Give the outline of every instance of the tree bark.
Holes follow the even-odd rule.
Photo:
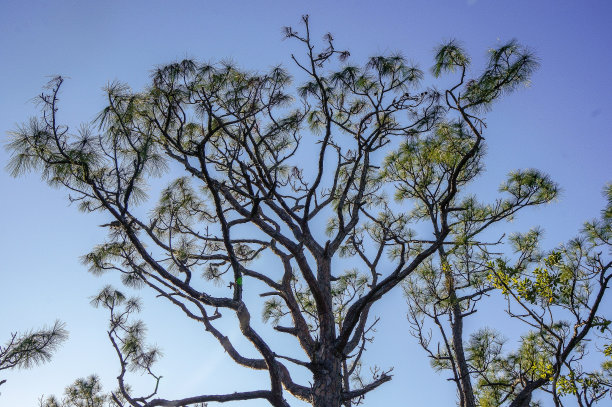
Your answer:
[[[540,378],[536,380],[528,382],[511,403],[508,407],[529,407],[532,397],[532,393],[546,383],[548,379]]]
[[[452,344],[457,372],[461,403],[461,407],[476,407],[476,403],[469,370],[465,355],[465,351],[463,345],[463,317],[460,303],[457,298],[454,276],[447,260],[447,254],[442,246],[438,249],[442,262],[442,268],[445,276],[448,293],[451,304],[451,320]]]
[[[342,385],[341,362],[339,358],[334,355],[333,346],[327,346],[322,348],[317,356],[319,368],[313,375],[314,380],[312,402],[312,407],[341,407],[342,403],[341,393],[343,388]]]
[[[453,292],[453,299],[452,311],[453,315],[452,330],[452,343],[456,361],[457,371],[463,403],[463,407],[476,407],[476,404],[471,380],[463,346],[463,318],[459,304],[456,301],[456,296]]]
[[[320,341],[318,349],[315,351],[313,363],[316,368],[313,376],[314,380],[312,402],[313,407],[341,407],[343,386],[342,373],[342,359],[335,347],[336,343],[336,329],[331,291],[331,259],[324,255],[317,259],[317,280],[323,296],[321,307],[318,311]]]

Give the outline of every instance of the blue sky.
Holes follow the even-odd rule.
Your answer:
[[[585,220],[595,217],[603,206],[602,186],[612,180],[612,78],[610,74],[612,31],[607,25],[612,15],[611,1],[382,0],[378,1],[163,1],[0,1],[0,134],[4,144],[7,132],[36,112],[32,101],[51,75],[62,74],[69,78],[63,89],[60,117],[73,127],[93,119],[103,106],[102,86],[117,79],[141,90],[152,67],[186,57],[209,61],[229,59],[246,68],[260,71],[281,63],[291,70],[290,53],[298,51],[295,43],[282,40],[281,27],[298,24],[301,14],[310,13],[313,33],[333,32],[338,47],[350,49],[352,61],[359,62],[372,55],[398,51],[427,70],[431,65],[434,46],[447,39],[458,38],[473,57],[475,69],[482,65],[487,49],[514,37],[534,51],[542,64],[529,86],[506,97],[487,114],[488,173],[479,180],[478,191],[491,198],[508,170],[533,167],[546,171],[564,190],[559,200],[552,205],[526,213],[512,230],[539,224],[545,229],[548,248],[572,237]],[[76,378],[97,372],[109,390],[118,371],[105,335],[105,312],[90,307],[88,298],[113,277],[97,278],[87,273],[77,258],[104,239],[104,230],[96,226],[107,220],[101,215],[84,215],[68,205],[65,192],[48,188],[35,174],[12,180],[5,171],[0,172],[0,214],[2,225],[0,236],[0,342],[12,332],[48,324],[58,318],[67,322],[71,337],[51,363],[34,370],[9,373],[7,383],[1,387],[0,405],[31,406],[41,394],[58,393]],[[168,397],[220,390],[232,391],[255,387],[265,376],[234,368],[215,343],[171,308],[143,293],[146,299],[143,317],[150,328],[150,337],[164,349],[162,395]],[[395,365],[394,379],[366,399],[366,405],[453,405],[453,385],[432,372],[423,352],[413,344],[404,320],[403,303],[399,289],[377,307],[383,319],[367,360],[385,367]],[[2,149],[0,162],[4,168],[9,156]]]

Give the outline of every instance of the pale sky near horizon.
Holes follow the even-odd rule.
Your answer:
[[[187,57],[205,61],[228,59],[245,68],[262,71],[280,63],[292,71],[290,53],[300,51],[295,43],[282,40],[281,26],[298,26],[302,13],[311,15],[312,31],[318,36],[332,32],[339,48],[350,49],[352,62],[361,63],[369,56],[398,51],[427,71],[432,64],[434,46],[453,37],[461,41],[473,58],[475,71],[482,66],[487,49],[513,38],[535,51],[541,65],[528,88],[521,89],[504,98],[486,115],[488,156],[485,160],[488,171],[476,187],[490,198],[508,170],[535,167],[549,174],[562,187],[561,197],[548,207],[525,211],[518,224],[523,230],[537,224],[545,228],[547,249],[574,236],[583,222],[597,216],[605,203],[601,194],[604,183],[612,181],[612,58],[611,1],[380,0],[374,1],[160,1],[0,1],[0,137],[4,146],[8,132],[37,112],[32,101],[52,75],[61,74],[69,78],[62,92],[60,117],[74,128],[93,119],[105,104],[101,88],[113,79],[125,82],[137,90],[146,85],[152,67]],[[89,307],[89,297],[107,283],[117,283],[112,276],[98,278],[88,273],[78,258],[104,239],[104,230],[96,226],[109,219],[100,214],[86,216],[67,204],[66,191],[50,189],[35,173],[14,179],[4,170],[9,156],[3,148],[0,152],[0,254],[4,259],[0,266],[0,342],[4,342],[13,331],[25,331],[59,320],[65,321],[71,336],[49,364],[34,369],[1,373],[9,381],[0,387],[0,406],[35,406],[40,394],[61,394],[64,387],[78,378],[97,372],[108,391],[116,385],[117,365],[105,335],[106,313]],[[231,392],[267,386],[266,376],[233,366],[217,344],[170,306],[144,292],[145,302],[143,317],[150,329],[149,337],[166,353],[157,370],[164,376],[159,394],[166,398],[224,391]],[[397,290],[379,304],[376,312],[383,317],[366,361],[385,367],[395,366],[393,380],[368,395],[365,406],[454,406],[454,385],[432,371],[425,355],[408,333],[401,290]],[[494,322],[476,319],[469,329]],[[265,406],[261,401],[233,405]],[[230,328],[228,336],[239,334],[236,328]]]

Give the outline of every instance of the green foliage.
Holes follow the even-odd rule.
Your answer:
[[[538,63],[533,54],[520,45],[515,41],[511,41],[506,44],[498,48],[491,49],[489,52],[490,59],[487,68],[481,76],[467,83],[463,97],[469,102],[466,107],[477,110],[488,109],[493,101],[497,99],[501,94],[515,90],[519,85],[528,85],[532,73],[538,67]]]
[[[558,196],[559,192],[559,187],[546,175],[537,170],[529,169],[530,170],[515,171],[510,173],[507,181],[500,187],[500,191],[509,193],[518,202],[528,199],[534,204],[538,204],[550,202]]]
[[[103,392],[100,378],[95,375],[78,379],[65,389],[64,396],[61,400],[54,396],[50,396],[46,398],[41,397],[39,407],[119,407],[127,405],[126,397],[131,391],[130,387],[123,382],[126,370],[148,374],[154,377],[158,383],[160,378],[152,373],[151,368],[160,355],[159,349],[144,345],[146,328],[141,321],[131,321],[131,315],[140,311],[141,307],[140,301],[135,298],[128,298],[121,292],[107,285],[97,295],[92,298],[91,303],[94,307],[101,307],[107,309],[110,314],[109,328],[108,335],[120,359],[122,371],[119,378],[120,389],[109,393]]]
[[[501,362],[502,349],[506,340],[502,337],[500,333],[488,328],[483,328],[471,335],[468,343],[466,347],[466,351],[469,356],[469,361],[477,370],[484,371],[488,369],[492,365],[499,365]]]
[[[93,375],[86,378],[77,380],[73,385],[68,387],[65,392],[68,401],[68,405],[94,407],[102,407],[106,398],[104,395],[101,395],[102,388],[97,377]]]
[[[435,59],[435,64],[432,70],[433,74],[438,78],[442,73],[453,72],[459,67],[466,68],[470,63],[470,59],[466,52],[456,40],[452,40],[447,43],[442,45],[436,50]]]
[[[611,358],[612,360],[612,344],[607,344],[609,345],[604,346],[604,350],[603,351],[604,355]]]
[[[100,379],[97,375],[90,375],[89,377],[77,379],[73,384],[66,387],[64,393],[64,397],[60,400],[54,396],[50,396],[45,399],[40,399],[39,407],[122,407],[126,401],[118,392],[104,393]]]
[[[397,151],[387,156],[383,169],[380,178],[398,183],[395,196],[397,200],[413,199],[431,201],[441,198],[441,186],[449,181],[467,153],[473,146],[473,139],[462,122],[438,123],[437,130],[427,137],[419,138],[412,138],[402,144]],[[479,152],[476,156],[470,159],[468,165],[462,166],[457,178],[457,183],[460,187],[474,178],[482,169],[480,162],[482,152]]]
[[[109,286],[105,286],[96,296],[92,298],[91,303],[95,308],[102,307],[108,309],[110,313],[109,334],[118,338],[113,343],[117,351],[121,353],[123,365],[130,370],[136,372],[147,372],[151,375],[151,367],[158,360],[161,355],[161,351],[155,347],[147,346],[145,342],[146,327],[142,321],[131,321],[131,315],[140,312],[142,306],[141,301],[137,298],[128,298],[121,292]]]
[[[601,219],[586,223],[582,235],[555,249],[543,257],[537,256],[537,244],[539,232],[533,231],[527,234],[513,236],[511,240],[520,257],[536,264],[533,268],[510,266],[499,258],[495,263],[490,262],[488,279],[492,285],[508,298],[510,304],[518,306],[523,312],[516,313],[510,309],[509,314],[541,329],[523,338],[519,351],[508,358],[512,365],[520,367],[512,370],[529,376],[531,380],[542,379],[547,384],[555,387],[554,398],[559,404],[562,397],[573,397],[585,405],[592,405],[610,394],[612,386],[608,360],[604,361],[600,370],[587,371],[581,362],[587,353],[589,343],[599,337],[609,341],[611,318],[600,305],[612,277],[609,270],[611,264],[603,255],[604,249],[609,251],[610,243],[605,234],[610,225],[605,207]],[[612,353],[609,344],[602,347],[602,356],[609,357]]]
[[[605,187],[603,192],[606,199],[607,205],[602,211],[600,219],[595,219],[589,222],[585,223],[583,231],[588,242],[592,245],[600,245],[604,244],[608,245],[612,245],[612,183],[608,183]]]
[[[274,298],[266,301],[262,312],[262,320],[267,323],[271,321],[273,325],[278,325],[280,321],[286,313],[283,309],[283,304],[281,300]]]
[[[50,327],[46,327],[21,334],[17,333],[13,333],[3,346],[0,346],[0,371],[10,369],[31,368],[37,365],[48,362],[61,343],[67,339],[68,334],[63,323],[57,321]],[[2,380],[0,385],[6,381]]]

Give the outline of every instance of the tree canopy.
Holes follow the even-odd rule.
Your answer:
[[[59,94],[65,78],[55,77],[40,98],[42,113],[13,132],[9,148],[13,154],[9,169],[15,176],[34,169],[51,185],[65,188],[82,211],[108,214],[108,239],[82,258],[93,273],[117,272],[128,287],[148,287],[206,330],[237,365],[268,372],[268,388],[223,394],[204,393],[173,400],[162,399],[163,380],[152,368],[159,351],[146,345],[144,324],[131,318],[141,305],[115,288],[105,287],[92,302],[110,313],[108,336],[119,363],[118,389],[99,399],[120,406],[147,407],[262,399],[275,406],[288,406],[287,393],[314,406],[352,406],[392,378],[391,368],[374,368],[368,378],[361,362],[379,317],[370,312],[374,304],[404,283],[415,334],[440,369],[450,369],[459,390],[459,405],[527,405],[535,389],[565,387],[561,392],[578,394],[588,375],[577,367],[584,337],[594,326],[609,334],[608,321],[599,315],[593,283],[602,297],[610,277],[610,264],[596,255],[599,246],[609,244],[609,220],[591,225],[587,239],[595,239],[600,228],[607,234],[584,247],[589,254],[576,260],[575,243],[546,256],[546,268],[530,268],[539,261],[531,234],[512,237],[518,253],[514,261],[491,251],[478,235],[491,225],[509,219],[526,207],[546,204],[557,197],[559,187],[546,175],[532,168],[511,173],[500,188],[500,198],[489,205],[470,195],[469,184],[484,170],[486,124],[483,116],[497,99],[527,83],[537,63],[530,51],[513,41],[490,50],[487,66],[473,71],[466,51],[454,40],[436,50],[432,73],[454,82],[443,90],[422,85],[425,73],[398,54],[372,57],[362,65],[348,64],[349,52],[337,49],[329,33],[322,48],[314,45],[306,16],[301,29],[285,28],[286,36],[301,45],[303,53],[291,56],[301,82],[295,88],[287,70],[278,66],[265,73],[246,72],[229,63],[212,64],[186,60],[154,69],[149,87],[139,93],[118,82],[106,87],[107,104],[94,122],[75,131],[58,121]],[[496,290],[529,313],[511,313],[536,329],[517,352],[537,353],[539,366],[525,368],[520,357],[502,355],[499,337],[491,331],[479,331],[465,347],[460,321],[472,312],[474,301]],[[432,351],[422,328],[425,316],[438,323],[441,314],[450,316],[451,341],[441,325],[445,350]],[[238,349],[218,325],[220,319],[232,320],[252,346],[248,354]],[[135,395],[127,383],[131,370],[150,374],[153,388],[147,395]],[[272,336],[284,336],[295,346],[289,355],[272,347]],[[575,316],[575,323],[561,323],[550,312],[555,306]],[[251,322],[253,314],[260,313],[273,329],[260,329]],[[154,177],[166,183],[156,200],[150,199]],[[294,379],[301,368],[310,374],[307,382]],[[83,386],[99,391],[96,380],[84,379]],[[574,292],[563,291],[568,282],[576,283]]]

